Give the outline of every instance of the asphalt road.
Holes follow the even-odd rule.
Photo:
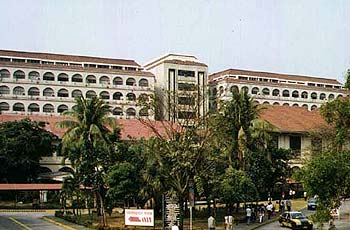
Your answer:
[[[42,230],[46,229],[55,230],[65,230],[65,228],[59,226],[49,222],[43,219],[44,218],[41,217],[49,215],[46,213],[33,213],[29,212],[19,213],[14,212],[12,213],[0,213],[0,230],[25,230],[23,229],[30,230]]]

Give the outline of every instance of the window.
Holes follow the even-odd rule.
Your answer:
[[[308,93],[305,91],[303,91],[301,95],[301,98],[306,99],[308,98]]]
[[[178,90],[190,91],[194,91],[196,88],[195,84],[185,83],[178,83]]]
[[[122,100],[123,94],[119,92],[117,92],[113,94],[113,100]]]
[[[317,106],[316,105],[312,105],[311,107],[311,111],[318,109],[317,108]]]
[[[24,89],[25,88],[21,87],[18,86],[13,89],[13,94],[16,95],[25,95],[24,90]]]
[[[136,114],[136,113],[135,109],[131,108],[128,108],[126,111],[126,115],[129,116],[135,116]]]
[[[17,59],[13,58],[12,61],[13,62],[21,63],[25,63],[25,59]]]
[[[58,81],[67,82],[68,82],[68,75],[64,73],[60,73],[58,76]]]
[[[102,91],[100,94],[100,98],[105,100],[109,100],[110,98],[110,96],[108,92],[106,91]]]
[[[0,87],[0,95],[3,95],[10,94],[10,90],[8,86],[3,85],[1,86]]]
[[[136,82],[134,78],[128,78],[126,81],[126,85],[131,86],[137,85],[136,84]]]
[[[91,90],[90,90],[86,92],[86,98],[92,98],[97,96],[95,91]]]
[[[57,62],[54,64],[64,66],[68,66],[68,63],[64,62]]]
[[[54,90],[51,88],[45,88],[43,92],[43,96],[50,97],[54,97]]]
[[[292,97],[294,98],[298,98],[299,96],[299,92],[295,90],[295,91],[292,92]]]
[[[9,104],[5,102],[1,102],[0,105],[0,111],[9,111]]]
[[[105,85],[109,85],[110,84],[110,80],[109,77],[105,76],[101,76],[103,77],[100,77],[99,82],[100,84]]]
[[[259,90],[257,87],[255,87],[253,88],[251,93],[255,95],[258,94]]]
[[[307,104],[303,104],[302,107],[306,109],[308,109],[308,105]]]
[[[240,76],[239,75],[238,79],[243,80],[248,80],[248,77]]]
[[[0,57],[0,61],[5,62],[9,62],[12,60],[9,58]]]
[[[124,68],[121,66],[112,66],[112,69],[116,69],[121,70]]]
[[[2,79],[6,78],[10,78],[10,72],[6,69],[2,69],[0,72],[0,78]]]
[[[268,88],[264,88],[262,91],[263,95],[269,95],[270,94],[270,90]]]
[[[334,94],[329,94],[328,98],[329,100],[333,100],[335,98]]]
[[[51,104],[45,104],[43,107],[43,112],[50,113],[54,113],[54,106]]]
[[[31,103],[28,107],[28,112],[40,112],[40,109],[39,105],[35,103]]]
[[[86,79],[86,82],[89,83],[96,83],[96,77],[93,75],[88,75]]]
[[[315,84],[313,83],[309,83],[306,85],[311,86],[315,86]]]
[[[122,108],[118,107],[117,107],[112,111],[113,115],[115,115],[122,116],[123,114]]]
[[[25,73],[23,71],[19,70],[15,71],[13,75],[14,79],[18,80],[19,79],[25,79]]]
[[[134,93],[128,93],[126,96],[128,101],[135,101],[136,99],[136,97]]]
[[[82,92],[79,90],[73,90],[72,95],[73,98],[80,97],[82,96]]]
[[[178,104],[181,105],[195,105],[195,101],[193,97],[178,97]]]
[[[242,89],[242,92],[244,92],[248,93],[249,90],[247,86],[243,86],[245,87],[242,87],[241,91]]]
[[[68,110],[68,106],[63,104],[64,105],[59,105],[57,109],[58,114],[59,113],[63,113],[63,112]]]
[[[280,93],[278,89],[274,89],[272,93],[273,96],[279,96],[279,92]]]
[[[231,87],[230,90],[231,93],[239,93],[239,89],[238,86],[235,85]]]
[[[279,106],[281,104],[278,102],[274,102],[273,105],[275,106]]]
[[[320,96],[320,100],[325,100],[326,98],[326,97],[325,93],[321,93]]]
[[[109,65],[97,65],[97,68],[104,69],[109,69]]]
[[[125,67],[125,70],[132,71],[136,71],[136,68],[134,67]]]
[[[40,80],[40,74],[39,73],[35,71],[31,71],[28,75],[29,79],[32,80]]]
[[[40,94],[39,88],[35,87],[31,87],[28,91],[28,95],[31,96],[39,96]]]
[[[83,82],[83,80],[82,75],[78,74],[74,74],[72,77],[72,82]]]
[[[148,80],[146,79],[141,79],[139,82],[139,86],[144,87],[148,87],[149,85]]]
[[[25,111],[23,103],[15,103],[13,106],[13,111],[25,112],[23,111]]]
[[[195,77],[195,71],[182,70],[178,70],[178,76],[189,77]]]
[[[47,61],[42,61],[42,64],[47,65],[53,65],[54,63],[55,62]]]
[[[311,95],[312,100],[313,99],[317,99],[317,93],[313,92]]]
[[[113,80],[113,85],[123,85],[123,79],[120,77],[115,77]]]
[[[195,112],[187,111],[181,111],[179,112],[178,113],[178,118],[181,119],[192,119],[196,118],[196,114]]]
[[[43,76],[43,80],[50,81],[54,81],[55,79],[54,74],[50,72],[46,72]]]
[[[58,97],[68,97],[69,95],[68,90],[64,89],[60,89],[57,94]]]
[[[284,90],[282,94],[283,97],[289,97],[290,95],[290,94],[288,90]]]
[[[296,153],[296,156],[300,156],[301,152],[301,137],[299,136],[290,136],[290,148],[295,155]]]

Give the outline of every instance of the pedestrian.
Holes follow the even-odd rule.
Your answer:
[[[251,218],[252,214],[252,210],[249,205],[248,207],[247,205],[246,212],[246,217],[247,225],[250,225]]]
[[[225,230],[232,230],[233,228],[233,217],[229,212],[228,215],[224,217]]]
[[[292,200],[288,199],[286,201],[287,210],[290,211],[291,211],[291,201]]]
[[[273,211],[273,206],[271,202],[270,201],[266,207],[267,212],[268,216],[268,219],[272,219],[271,218]]]
[[[285,204],[283,200],[281,202],[280,200],[280,205],[279,209],[281,213],[284,213],[285,208]]]
[[[214,230],[215,228],[215,219],[211,214],[210,217],[208,219],[208,229],[210,230]]]
[[[280,206],[278,201],[276,201],[274,205],[274,213],[278,213],[279,212],[279,208]]]
[[[264,221],[265,209],[264,205],[262,204],[260,205],[259,214],[259,223],[262,223]]]

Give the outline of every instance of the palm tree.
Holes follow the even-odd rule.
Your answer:
[[[62,121],[57,124],[58,127],[67,129],[62,139],[62,149],[63,153],[71,162],[75,168],[78,179],[84,186],[91,187],[99,199],[101,207],[102,221],[104,227],[106,224],[106,218],[104,210],[104,200],[105,188],[103,180],[104,170],[108,160],[106,157],[106,151],[110,150],[113,142],[118,139],[119,130],[117,127],[115,119],[109,116],[110,112],[110,107],[102,100],[96,97],[86,99],[80,97],[76,99],[76,105],[72,110],[63,112],[63,115],[68,117],[71,119]]]

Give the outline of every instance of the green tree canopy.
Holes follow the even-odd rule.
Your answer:
[[[22,119],[24,120],[6,122],[0,124],[0,159],[1,165],[0,174],[0,178],[3,178],[3,182],[14,183],[34,181],[39,170],[39,162],[42,156],[50,156],[55,151],[55,147],[54,143],[57,138],[54,134],[44,129],[45,125],[45,122],[32,121],[29,119]]]

